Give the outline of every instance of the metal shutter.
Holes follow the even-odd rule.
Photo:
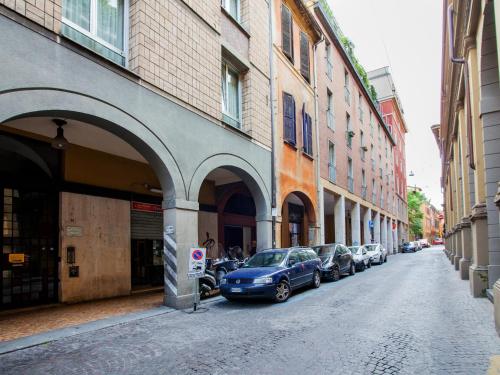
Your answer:
[[[162,212],[147,212],[131,210],[131,239],[140,239],[163,240],[163,217]]]

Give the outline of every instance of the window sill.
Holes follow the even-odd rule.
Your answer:
[[[249,38],[251,37],[250,34],[247,29],[243,27],[241,23],[236,19],[222,6],[221,5],[221,10],[224,15],[241,31]]]
[[[223,118],[221,121],[222,124],[224,128],[225,128],[238,134],[248,138],[249,139],[253,138],[243,130],[240,128],[235,126],[231,123],[230,122],[225,120],[223,114]]]
[[[296,151],[298,150],[297,146],[295,146],[297,145],[291,142],[292,141],[284,140],[284,144],[290,147]]]
[[[309,154],[304,151],[302,151],[302,155],[308,159],[312,161],[314,161],[314,157],[313,156]]]

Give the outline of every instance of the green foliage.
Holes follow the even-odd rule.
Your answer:
[[[407,199],[408,201],[408,208],[409,228],[411,233],[415,238],[419,237],[421,238],[423,234],[423,213],[421,209],[422,204],[428,201],[427,197],[422,193],[418,191],[409,191]]]
[[[366,71],[357,58],[354,52],[355,46],[351,40],[345,35],[341,35],[340,40],[343,45],[345,50],[353,64],[356,70],[373,101],[377,102],[377,95],[376,91],[374,87],[370,82]]]

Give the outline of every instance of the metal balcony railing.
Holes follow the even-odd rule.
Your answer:
[[[328,164],[329,176],[329,180],[332,182],[336,182],[336,166],[334,164],[330,163]]]

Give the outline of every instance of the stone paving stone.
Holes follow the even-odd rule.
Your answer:
[[[8,312],[0,315],[0,342],[11,340],[52,330],[80,324],[111,317],[149,309],[159,306],[163,303],[163,291],[147,293],[83,303],[67,305],[60,305],[33,310],[18,311],[11,313]]]
[[[470,296],[468,283],[460,280],[441,250],[431,248],[420,252],[389,257],[388,263],[333,283],[324,283],[320,289],[297,291],[287,303],[244,302],[232,303],[223,300],[212,303],[206,313],[192,314],[177,312],[144,319],[66,338],[58,341],[0,356],[0,371],[1,375],[76,374],[122,375],[229,374],[289,375],[318,374],[412,374],[486,374],[491,356],[500,354],[500,341],[493,324],[493,305],[485,299],[475,299]]]

